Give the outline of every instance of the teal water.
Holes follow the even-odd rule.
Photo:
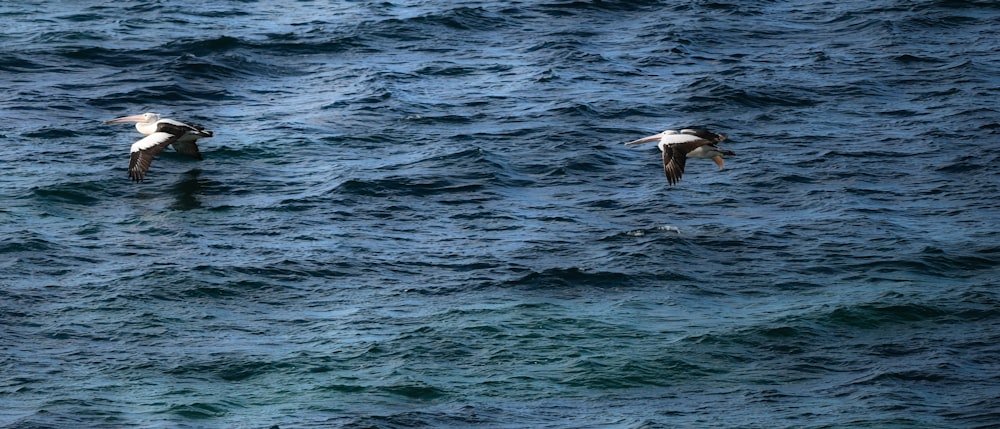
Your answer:
[[[0,5],[0,83],[7,93],[0,103],[0,350],[0,428],[237,427],[748,427],[993,427],[1000,418],[1000,295],[1000,206],[996,148],[1000,9],[990,1],[910,2],[435,2],[137,2],[17,3]],[[216,136],[200,141],[204,162],[163,153],[141,185],[127,180],[128,146],[140,136],[132,127],[104,125],[100,121],[147,111],[206,125]],[[679,185],[668,187],[656,148],[626,148],[621,144],[668,128],[707,127],[730,135],[725,147],[738,152],[721,172],[709,162],[691,159]]]

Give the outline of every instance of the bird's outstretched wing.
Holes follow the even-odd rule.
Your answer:
[[[172,144],[175,151],[179,153],[199,160],[203,159],[195,140],[194,139],[188,140],[189,139],[180,138]]]
[[[724,134],[712,132],[707,130],[699,129],[685,129],[680,132],[684,134],[695,136],[699,138],[707,140],[714,143],[719,143],[726,140],[727,136]]]
[[[185,130],[190,133],[197,135],[199,137],[212,137],[214,133],[210,130],[206,130],[204,126],[193,124],[187,124],[171,119],[165,118],[157,121],[158,131],[162,129],[160,127],[167,126],[173,130]]]
[[[136,182],[141,182],[149,170],[152,160],[168,146],[178,140],[181,135],[158,131],[134,143],[131,147],[131,156],[128,170],[130,179]]]
[[[663,158],[664,173],[668,181],[671,186],[677,183],[681,178],[684,172],[687,156],[688,153],[702,146],[713,143],[711,141],[698,139],[690,142],[665,145],[661,147]]]
[[[158,131],[164,131],[182,136],[172,144],[173,148],[179,153],[199,160],[203,159],[196,142],[197,138],[212,137],[214,133],[202,126],[198,125],[186,124],[176,121],[168,119],[163,119],[158,124]]]

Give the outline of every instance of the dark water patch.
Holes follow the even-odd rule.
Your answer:
[[[924,259],[939,272],[943,274],[948,273],[972,271],[989,270],[993,269],[1000,265],[1000,260],[996,257],[983,257],[973,254],[958,254],[950,253],[940,248],[929,246],[921,250],[921,257]]]
[[[194,16],[210,18],[217,20],[240,19],[250,18],[254,16],[253,11],[240,5],[207,5],[207,7],[190,10],[185,10],[184,13]]]
[[[335,33],[308,33],[304,35],[298,34],[269,34],[266,42],[255,43],[250,46],[257,52],[270,55],[289,55],[294,54],[316,56],[326,56],[340,54],[371,54],[380,53],[379,49],[370,46],[364,38],[351,32]]]
[[[223,404],[195,402],[193,403],[172,405],[163,412],[181,417],[197,421],[210,419],[224,416],[229,412],[228,407]]]
[[[467,405],[463,407],[451,407],[422,411],[409,411],[353,417],[336,423],[338,427],[349,429],[382,428],[391,429],[446,427],[468,427],[503,424],[504,413],[492,407]]]
[[[720,105],[730,105],[751,108],[780,107],[810,107],[820,104],[822,99],[816,96],[810,88],[798,88],[791,86],[783,86],[761,87],[750,89],[735,87],[712,77],[704,77],[694,81],[688,85],[687,91],[694,95],[688,97],[685,101],[687,111],[694,111],[705,108],[710,105],[715,108]]]
[[[935,167],[936,171],[944,173],[961,174],[967,174],[979,172],[985,169],[989,169],[991,164],[979,156],[966,155],[957,158],[943,164]]]
[[[426,401],[434,401],[446,396],[446,392],[438,388],[419,381],[411,380],[410,381],[381,387],[376,390],[396,396],[400,396],[409,400]]]
[[[230,284],[217,286],[209,285],[203,285],[179,291],[184,298],[196,298],[225,299],[235,297],[241,297],[245,295],[247,289],[258,289],[265,283],[244,281],[242,282],[233,282],[237,284]]]
[[[785,87],[780,89],[776,88],[752,90],[753,91],[737,90],[723,97],[725,99],[739,105],[750,107],[766,107],[770,106],[793,107],[807,107],[819,104],[818,98],[810,94],[810,90],[802,88],[793,88]]]
[[[539,165],[527,166],[528,171],[536,169],[552,169],[543,174],[548,177],[554,177],[576,176],[582,174],[588,177],[594,177],[599,178],[603,177],[603,173],[618,166],[620,162],[617,158],[610,154],[596,151],[589,151],[585,152],[572,150],[575,143],[561,143],[554,149],[559,150],[564,150],[573,155],[559,164],[555,167],[548,163]]]
[[[455,77],[462,76],[468,76],[478,74],[482,71],[477,67],[462,66],[456,65],[443,64],[424,67],[415,71],[418,75],[433,76]]]
[[[995,426],[997,421],[1000,421],[1000,411],[997,411],[998,398],[989,394],[984,392],[984,397],[974,400],[963,401],[956,406],[948,409],[941,413],[942,417],[961,423],[969,427],[984,428],[991,428]]]
[[[101,13],[93,12],[85,12],[81,13],[76,13],[65,15],[61,15],[56,17],[56,19],[69,21],[74,22],[83,23],[96,21],[100,22],[101,21],[107,20],[107,16]]]
[[[34,131],[27,132],[21,135],[26,138],[49,140],[61,140],[74,138],[84,134],[83,130],[76,128],[55,128],[47,127]]]
[[[587,51],[588,47],[581,43],[571,39],[560,41],[551,41],[543,42],[525,49],[525,53],[538,54],[543,54],[551,60],[549,61],[570,63],[577,64],[597,64],[609,62],[609,59],[598,53],[590,52]]]
[[[243,58],[232,56],[226,58],[212,59],[205,59],[196,57],[190,54],[186,54],[165,63],[164,68],[170,71],[172,75],[178,78],[189,79],[218,80],[228,80],[240,76],[258,78],[263,77],[265,69],[247,61]]]
[[[31,37],[31,41],[40,45],[51,45],[72,46],[76,44],[94,43],[103,41],[103,37],[93,32],[72,30],[67,30],[63,31],[46,31],[35,34]]]
[[[886,305],[878,305],[870,304],[847,308],[836,309],[829,314],[827,321],[835,326],[840,325],[868,329],[879,329],[901,324],[906,324],[916,322],[932,322],[940,319],[949,312],[935,307],[916,304]]]
[[[407,117],[407,121],[417,121],[421,122],[443,124],[443,125],[452,124],[465,124],[477,122],[483,119],[483,115],[479,114],[466,115],[454,114],[448,114],[444,115],[416,115]]]
[[[917,10],[922,8],[929,9],[938,8],[951,9],[964,9],[974,11],[995,9],[1000,10],[1000,6],[995,2],[987,0],[936,0],[934,1],[930,1],[916,7]]]
[[[918,254],[901,254],[891,258],[884,258],[867,262],[853,261],[844,268],[853,272],[874,274],[905,273],[920,276],[934,276],[964,278],[976,275],[977,271],[991,269],[996,266],[996,261],[992,258],[985,258],[969,254],[952,254],[937,248],[927,247]]]
[[[351,394],[355,394],[369,392],[372,390],[369,387],[360,385],[352,384],[331,384],[322,386],[322,390],[327,390],[339,393]]]
[[[593,106],[583,103],[570,103],[568,104],[562,104],[555,106],[549,110],[549,114],[555,114],[562,117],[579,117],[583,118],[600,116],[600,114]]]
[[[910,371],[892,371],[880,372],[873,376],[862,381],[864,383],[889,384],[893,384],[897,383],[906,384],[914,382],[921,383],[937,383],[948,380],[948,377],[935,371],[928,371],[912,370]]]
[[[895,31],[893,20],[887,19],[877,15],[873,15],[870,7],[869,10],[860,10],[853,8],[841,11],[831,18],[827,19],[823,24],[828,25],[831,31],[824,34],[850,35],[854,38],[858,38],[863,35],[865,39],[879,37],[873,40],[893,40],[893,36]],[[890,8],[878,7],[879,12],[888,12]]]
[[[12,73],[29,73],[38,72],[46,70],[49,66],[23,57],[23,56],[12,53],[4,53],[0,55],[0,71]]]
[[[893,58],[893,60],[903,64],[922,64],[926,63],[931,64],[939,64],[943,62],[941,58],[935,57],[927,57],[908,54],[903,54]]]
[[[55,50],[55,54],[74,61],[76,67],[93,67],[94,65],[115,66],[121,66],[127,62],[133,68],[152,63],[152,61],[143,56],[132,53],[124,53],[115,49],[110,49],[99,46],[88,46],[84,47],[74,46],[69,46]]]
[[[506,21],[503,17],[481,7],[463,7],[452,8],[446,11],[413,18],[413,22],[418,25],[435,26],[442,26],[446,28],[465,31],[473,33],[477,33],[484,29],[497,29],[502,28]]]
[[[283,370],[284,365],[266,361],[260,361],[234,356],[229,357],[223,357],[207,362],[186,364],[174,367],[166,371],[167,374],[183,377],[192,377],[201,378],[209,376],[228,382],[235,382],[244,381],[262,375]]]
[[[99,99],[91,100],[90,103],[96,106],[149,105],[161,105],[171,102],[182,105],[187,103],[202,102],[208,101],[212,102],[225,100],[231,98],[229,91],[223,88],[212,87],[201,84],[188,82],[184,84],[176,83],[165,84],[165,83],[147,85],[124,92],[117,92],[109,94]]]
[[[428,44],[421,43],[430,40],[454,40],[464,42],[472,40],[488,40],[483,33],[504,29],[508,21],[506,17],[483,8],[475,7],[454,7],[405,18],[394,18],[372,22],[363,22],[356,31],[366,36],[366,42],[405,48],[420,52],[450,52],[456,50],[453,44],[432,43]]]
[[[712,374],[711,368],[699,365],[674,356],[660,356],[645,360],[632,359],[622,363],[620,359],[609,357],[605,358],[599,357],[582,358],[568,364],[565,370],[566,377],[560,382],[569,386],[600,391],[612,391],[618,389],[657,387],[666,387]],[[662,352],[669,353],[669,348]]]
[[[288,151],[300,153],[308,149],[310,143],[304,140],[293,139],[268,140],[259,145],[241,147],[225,144],[204,148],[202,153],[206,156],[210,155],[214,158],[243,162],[253,160],[281,165],[297,162],[293,159],[289,159],[286,155]],[[199,142],[200,147],[203,144]],[[205,146],[208,146],[206,141]]]
[[[947,15],[930,12],[923,14],[913,14],[901,23],[900,27],[907,30],[932,28],[936,31],[960,29],[982,22],[982,17],[975,16]]]
[[[508,287],[544,290],[571,289],[614,289],[632,286],[634,281],[630,276],[621,273],[609,272],[588,272],[575,267],[564,269],[554,268],[528,274],[518,279],[505,282]]]
[[[955,300],[963,305],[958,308],[953,309],[949,316],[949,322],[954,323],[962,323],[967,322],[975,324],[979,324],[985,329],[992,324],[1000,320],[1000,298],[995,293],[983,291],[969,291],[958,296]]]
[[[472,195],[483,188],[483,184],[458,184],[448,180],[432,180],[428,181],[410,178],[395,178],[368,182],[356,180],[348,180],[338,186],[337,192],[344,195],[350,195],[385,198],[392,196],[410,196],[419,197],[438,196],[452,194],[467,194]],[[478,200],[482,198],[477,195],[473,200]],[[461,201],[451,200],[455,202]]]
[[[189,55],[195,57],[202,57],[212,55],[218,55],[242,48],[247,47],[248,43],[239,38],[230,36],[221,36],[219,37],[204,39],[184,39],[174,40],[164,45],[159,49],[164,50],[164,54],[183,55]]]
[[[303,33],[295,32],[293,33],[268,33],[264,39],[252,39],[227,36],[205,39],[184,39],[173,41],[159,48],[166,55],[189,55],[199,58],[240,58],[245,59],[250,57],[257,58],[280,57],[292,55],[327,55],[364,48],[358,37],[347,33]],[[253,62],[254,66],[249,70],[239,70],[247,75],[253,72],[267,72],[268,76],[277,77],[283,74],[304,75],[287,65],[276,62],[259,63]]]
[[[21,418],[7,426],[4,426],[5,429],[59,429],[69,427],[74,427],[91,426],[97,428],[107,428],[109,429],[121,424],[122,422],[95,423],[94,419],[81,413],[65,413],[42,410],[33,415]]]
[[[87,183],[63,183],[34,189],[33,193],[35,197],[46,204],[66,204],[73,205],[90,206],[99,202],[104,189],[100,183],[91,182]]]
[[[623,12],[640,11],[662,6],[660,2],[651,0],[629,1],[600,1],[596,2],[582,1],[552,1],[543,3],[533,7],[548,15],[562,17],[574,16],[581,13],[598,12]],[[672,8],[678,10],[687,8],[684,6],[675,6]]]
[[[233,267],[226,270],[221,270],[216,267],[203,266],[197,269],[202,272],[212,273],[221,279],[230,278],[234,273],[244,275],[248,278],[230,284],[234,289],[249,292],[277,290],[287,290],[286,287],[300,285],[310,279],[329,279],[354,275],[353,271],[342,271],[341,269],[351,265],[338,262],[331,262],[319,264],[297,260],[287,259],[267,264],[242,267]],[[262,277],[271,281],[261,281]]]
[[[486,201],[496,197],[486,191],[492,187],[502,185],[517,177],[502,161],[494,161],[495,156],[478,149],[471,149],[455,153],[425,157],[404,165],[396,165],[386,168],[405,173],[405,176],[398,176],[375,180],[366,180],[350,179],[337,186],[337,193],[345,195],[355,195],[369,197],[405,196],[426,197],[437,195],[449,197],[440,201],[453,203]],[[469,195],[467,200],[455,200],[454,196]],[[448,171],[440,175],[434,173],[443,170]]]
[[[732,332],[724,332],[702,335],[686,339],[685,344],[693,342],[692,347],[712,361],[723,360],[733,360],[739,362],[746,362],[756,359],[763,360],[788,357],[812,353],[815,343],[822,335],[815,328],[793,320],[786,320],[769,325],[749,327]]]
[[[220,368],[216,374],[220,379],[231,382],[238,381],[242,381],[256,376],[274,371],[281,368],[281,365],[276,365],[269,362],[262,362],[249,361],[245,362],[230,362],[224,368]]]

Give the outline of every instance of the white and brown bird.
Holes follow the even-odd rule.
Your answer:
[[[710,131],[697,129],[683,129],[679,131],[673,130],[667,130],[657,134],[626,143],[626,147],[659,140],[658,146],[662,153],[663,166],[666,177],[671,186],[677,183],[683,175],[687,158],[703,158],[712,159],[721,170],[724,166],[723,156],[734,156],[735,152],[719,148],[717,144],[727,138],[724,134],[716,133]]]
[[[197,125],[191,125],[170,119],[162,118],[156,113],[145,113],[137,115],[108,120],[104,124],[129,123],[134,122],[137,130],[146,136],[134,143],[131,147],[131,156],[128,170],[130,179],[136,182],[141,182],[147,174],[152,160],[168,146],[172,146],[179,153],[201,160],[202,156],[196,143],[197,139],[205,137],[213,137],[213,132]]]

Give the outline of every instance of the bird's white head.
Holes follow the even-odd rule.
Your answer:
[[[160,115],[153,113],[148,112],[142,114],[118,118],[110,120],[104,122],[105,124],[128,123],[154,123],[160,119]]]
[[[105,124],[130,123],[136,123],[136,129],[141,133],[145,135],[150,135],[156,131],[156,122],[160,120],[160,115],[148,112],[142,114],[118,118],[106,121]]]

